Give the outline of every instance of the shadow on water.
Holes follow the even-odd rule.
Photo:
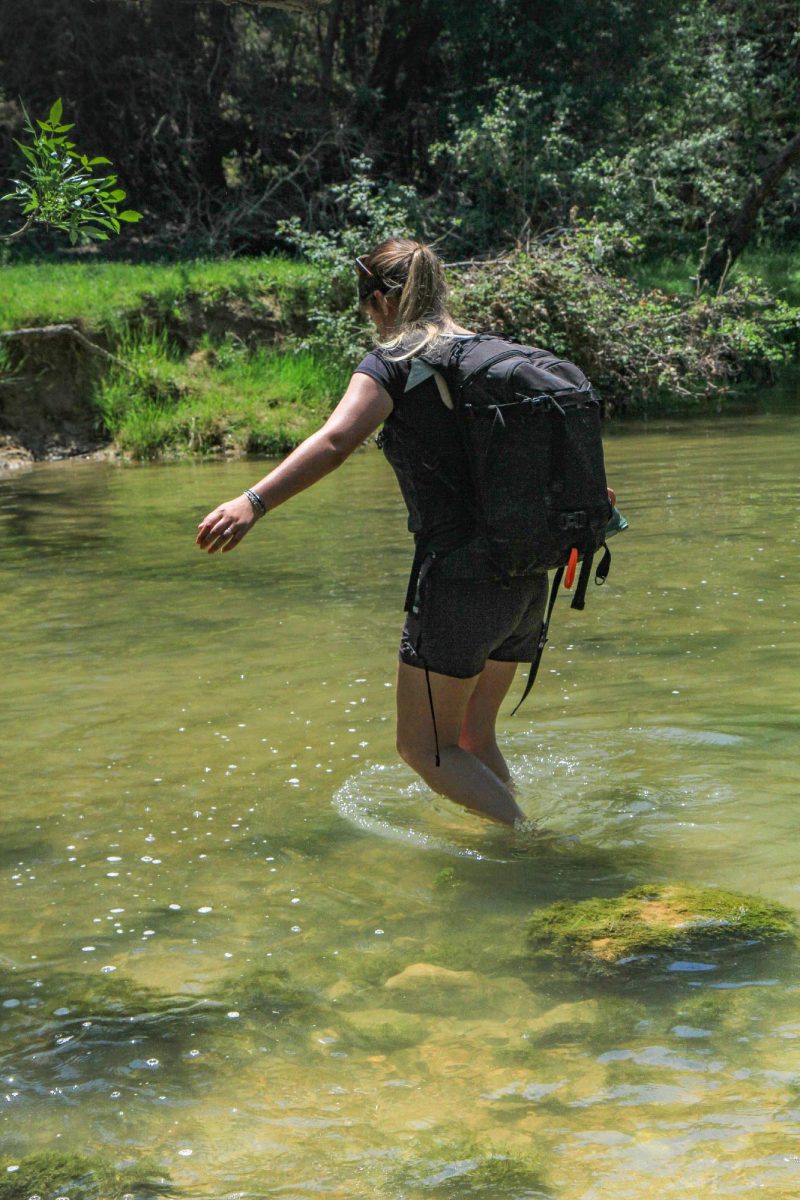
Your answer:
[[[152,1099],[164,1091],[176,1098],[203,1088],[247,1064],[256,1040],[260,1053],[269,1054],[303,1040],[308,1024],[321,1022],[327,1007],[312,990],[295,985],[284,972],[254,967],[220,980],[207,996],[169,995],[137,984],[121,975],[90,976],[58,971],[36,973],[0,968],[0,1074],[12,1077],[15,1099],[58,1094],[73,1102],[105,1088],[123,1088],[127,1094]]]
[[[34,473],[13,478],[13,504],[5,504],[4,488],[0,487],[0,516],[3,526],[3,534],[15,552],[38,558],[70,557],[77,551],[109,545],[115,539],[107,524],[111,502],[111,481],[114,477],[113,468],[99,469],[93,463],[89,470],[77,465],[81,486],[74,486],[76,480],[68,473]]]
[[[51,861],[53,856],[52,842],[43,833],[40,825],[32,821],[22,821],[8,817],[4,819],[3,837],[0,841],[0,869],[9,869],[18,866],[29,870],[42,862]]]

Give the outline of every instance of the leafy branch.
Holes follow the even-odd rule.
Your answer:
[[[111,160],[103,156],[90,158],[80,153],[66,135],[75,124],[61,124],[63,106],[60,98],[53,103],[46,121],[37,120],[35,128],[23,104],[26,122],[25,129],[34,137],[30,145],[15,141],[26,161],[19,179],[11,179],[16,189],[0,198],[20,205],[22,215],[26,217],[24,224],[12,233],[0,236],[0,240],[11,241],[23,236],[34,223],[66,232],[72,245],[97,240],[108,240],[109,232],[120,233],[120,222],[138,222],[143,214],[131,209],[118,210],[127,193],[116,187],[117,175],[95,176],[92,168],[101,164],[112,166]]]

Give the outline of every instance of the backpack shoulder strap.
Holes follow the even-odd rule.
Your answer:
[[[439,371],[433,370],[433,378],[436,384],[441,399],[447,409],[453,412],[454,408],[454,404],[447,381]]]

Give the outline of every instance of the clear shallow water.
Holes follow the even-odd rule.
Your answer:
[[[513,837],[431,797],[393,753],[394,662],[410,548],[393,479],[377,451],[369,451],[262,523],[233,555],[204,557],[191,544],[196,520],[263,472],[257,463],[160,466],[50,465],[0,477],[0,614],[3,642],[0,880],[0,1147],[12,1156],[51,1146],[159,1162],[192,1197],[558,1196],[570,1200],[761,1196],[785,1200],[800,1190],[800,951],[746,954],[722,964],[677,963],[657,977],[601,987],[524,957],[524,918],[555,899],[615,894],[639,882],[678,879],[760,893],[800,911],[797,840],[797,684],[800,655],[796,513],[800,420],[788,415],[626,430],[608,439],[609,470],[632,530],[614,541],[611,579],[579,615],[558,603],[539,683],[521,712],[505,721],[507,750],[524,807],[548,829],[540,839]],[[489,1154],[540,1156],[540,1185],[508,1182],[468,1192],[473,1165]],[[384,987],[415,962],[471,973],[435,986]]]

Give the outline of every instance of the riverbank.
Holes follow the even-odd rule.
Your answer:
[[[90,261],[22,264],[0,268],[0,463],[108,452],[140,460],[187,455],[234,455],[287,452],[323,421],[341,393],[354,363],[322,353],[319,270],[280,257],[159,264],[132,264]],[[695,300],[677,289],[688,264],[653,264],[623,277],[618,268],[590,260],[596,249],[585,238],[454,271],[454,310],[475,327],[504,329],[522,340],[534,340],[582,363],[615,413],[638,416],[724,405],[738,382],[771,383],[797,343],[797,310],[748,283],[714,299]],[[762,255],[759,265],[766,278],[779,267]],[[345,313],[353,298],[342,295],[335,302]]]
[[[102,446],[136,459],[185,454],[281,452],[301,441],[330,409],[346,376],[335,365],[297,347],[308,327],[307,312],[315,274],[303,265],[278,258],[151,265],[86,262],[5,267],[0,312],[0,452],[9,460],[68,457],[95,452]]]

